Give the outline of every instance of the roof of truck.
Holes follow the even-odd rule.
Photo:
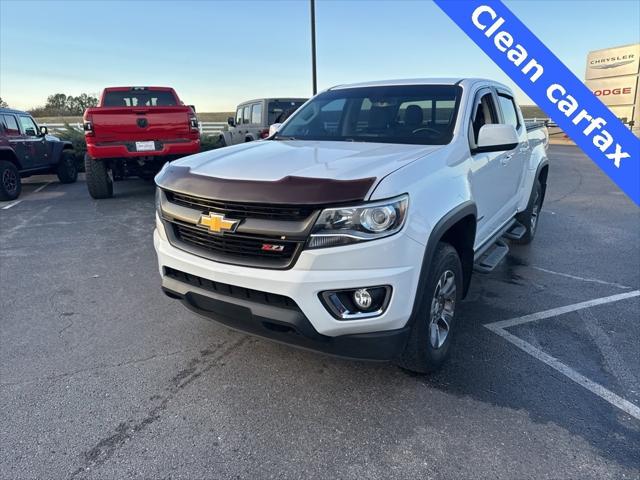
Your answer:
[[[266,97],[264,98],[254,99],[252,100],[244,101],[238,104],[238,106],[259,102],[266,101],[285,101],[306,102],[309,98],[297,97]]]
[[[0,108],[0,113],[19,114],[27,114],[28,116],[28,112],[14,109],[8,108]]]
[[[403,79],[395,79],[374,81],[340,85],[330,88],[332,90],[351,88],[358,88],[382,86],[424,85],[454,85],[459,84],[465,86],[469,86],[477,82],[489,83],[497,86],[508,87],[490,79],[478,78],[446,77],[444,78],[425,78]]]
[[[142,91],[146,90],[161,91],[170,91],[175,90],[171,87],[155,86],[117,86],[113,87],[105,87],[103,91],[133,91],[138,90]]]

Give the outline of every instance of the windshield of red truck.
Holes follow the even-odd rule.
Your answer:
[[[132,107],[175,106],[179,105],[173,94],[169,91],[163,91],[145,90],[143,91],[109,91],[105,93],[102,106],[107,107]]]
[[[461,87],[452,85],[411,85],[407,86],[384,86],[338,89],[321,93],[305,106],[296,112],[277,134],[276,139],[383,142],[388,143],[437,145],[449,143],[452,139],[461,92]]]

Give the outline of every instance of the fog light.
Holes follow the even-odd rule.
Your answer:
[[[383,314],[389,304],[391,298],[392,288],[389,286],[379,286],[367,287],[330,291],[324,291],[319,294],[320,299],[325,307],[336,319],[343,320],[361,319],[375,317]]]
[[[355,291],[353,296],[356,306],[363,310],[367,310],[371,306],[372,298],[370,294],[367,289],[359,289]]]

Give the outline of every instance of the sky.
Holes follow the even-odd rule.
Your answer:
[[[114,0],[58,1],[0,0],[0,97],[14,108],[26,109],[43,105],[48,95],[59,92],[74,96],[84,92],[97,95],[105,86],[158,85],[174,87],[185,104],[194,104],[198,111],[232,111],[241,101],[265,97],[303,97],[311,95],[311,69],[309,0],[217,1],[118,1]],[[454,76],[489,77],[516,88],[506,75],[434,4],[427,0],[316,0],[318,90],[338,84],[385,79]],[[583,79],[588,51],[640,42],[640,0],[597,1],[571,0],[506,0],[507,5],[579,78]],[[533,103],[516,87],[519,102]]]

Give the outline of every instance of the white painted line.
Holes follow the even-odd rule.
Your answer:
[[[538,320],[558,316],[567,313],[595,306],[614,302],[635,297],[640,296],[640,289],[634,291],[600,298],[548,310],[516,318],[486,324],[485,326],[491,330],[508,328]]]
[[[549,355],[525,341],[515,336],[496,325],[501,322],[496,322],[484,326],[530,355],[566,376],[575,382],[636,419],[640,421],[640,407],[619,396],[600,385],[590,380],[561,362],[556,358]]]
[[[16,205],[20,204],[24,199],[25,198],[18,200],[17,200],[9,204],[2,207],[3,211],[4,210],[11,208]],[[36,189],[32,192],[30,193],[38,193],[53,182],[47,182]]]
[[[52,183],[54,182],[47,182],[36,189],[33,193],[37,193],[39,192]]]
[[[569,274],[546,269],[541,267],[533,266],[531,268],[547,273],[585,282],[595,283],[605,285],[611,286],[622,289],[631,289],[632,287],[620,284],[613,282],[609,282],[602,280],[594,278],[588,277],[582,277]]]
[[[18,200],[17,200],[2,207],[3,211],[5,209],[8,209],[22,202],[22,199]]]

